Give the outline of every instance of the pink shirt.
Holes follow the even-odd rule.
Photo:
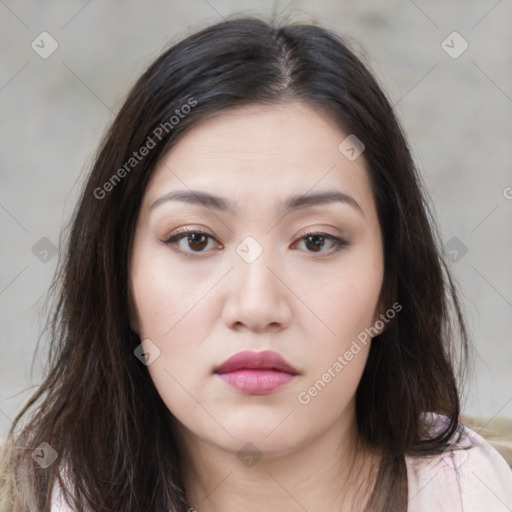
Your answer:
[[[463,435],[454,449],[432,457],[405,457],[408,482],[408,505],[407,512],[512,512],[512,470],[502,456],[491,445],[475,432],[464,426]],[[62,498],[59,487],[56,482],[52,496],[52,512],[74,512]],[[433,414],[434,428],[442,423],[443,417]]]
[[[431,458],[416,458],[406,457],[408,481],[408,512],[512,512],[512,470],[503,457],[486,440],[469,428],[464,426],[462,436],[454,450],[450,450]],[[442,417],[436,417],[438,422],[442,421]]]

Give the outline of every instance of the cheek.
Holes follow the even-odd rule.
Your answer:
[[[304,282],[299,292],[310,310],[308,323],[303,326],[315,334],[321,347],[341,349],[355,337],[373,324],[382,284],[382,272],[379,264],[367,265],[358,263],[353,265],[348,265],[340,271],[335,271],[322,278],[313,288],[310,284],[310,279]]]
[[[346,408],[349,403],[355,399],[355,394],[366,364],[370,345],[369,341],[366,345],[361,343],[354,345],[348,349],[332,355],[329,359],[310,371],[308,375],[309,380],[304,383],[297,396],[298,407],[303,407],[304,413],[312,419],[322,416],[322,421],[326,423],[336,419]]]
[[[382,268],[378,259],[373,264],[371,259],[358,258],[355,254],[352,260],[347,259],[345,268],[333,273],[328,279],[324,279],[314,288],[305,283],[301,292],[307,299],[307,307],[300,315],[301,329],[305,334],[308,355],[307,376],[309,380],[305,382],[301,390],[307,394],[304,401],[317,404],[310,410],[325,407],[329,408],[329,401],[333,400],[331,404],[350,399],[355,392],[364,369],[372,337],[366,330],[373,326],[381,287]],[[318,383],[309,393],[308,388],[316,382]]]
[[[331,288],[331,292],[323,301],[319,296],[315,304],[321,314],[323,323],[316,322],[317,330],[309,326],[308,337],[308,362],[304,378],[297,396],[297,402],[304,408],[304,412],[312,421],[320,415],[326,423],[335,420],[353,399],[366,364],[372,338],[364,330],[372,325],[373,314],[379,291],[378,287],[364,287],[361,282],[354,284],[352,280],[340,281],[344,283]]]
[[[140,340],[150,339],[158,348],[159,354],[147,368],[158,392],[170,409],[187,409],[195,404],[190,403],[190,397],[183,389],[193,390],[199,373],[208,371],[210,366],[193,364],[201,355],[201,341],[208,337],[208,317],[211,313],[211,303],[203,299],[209,285],[195,273],[184,274],[183,269],[169,264],[170,259],[165,247],[145,251],[141,246],[132,263],[131,276],[131,290],[139,327]]]
[[[148,367],[149,374],[157,393],[167,408],[178,421],[193,431],[199,426],[199,430],[223,436],[223,430],[219,427],[201,404],[208,404],[208,409],[219,410],[214,405],[216,397],[204,393],[197,385],[198,375],[193,372],[194,365],[190,363],[190,359],[179,355],[174,352],[171,359],[164,353]]]
[[[141,250],[136,259],[134,259],[131,276],[132,294],[141,332],[141,337],[153,339],[163,340],[173,336],[174,332],[184,323],[188,320],[187,316],[193,313],[195,307],[200,301],[205,292],[204,285],[193,275],[187,274],[185,279],[182,270],[171,264],[169,256],[164,248],[151,252]]]
[[[189,380],[192,374],[191,367],[201,354],[201,342],[208,338],[208,317],[209,313],[204,306],[208,306],[207,301],[201,301],[201,297],[205,293],[193,293],[190,289],[189,283],[185,284],[181,283],[177,277],[164,279],[155,266],[139,275],[139,283],[134,279],[134,299],[140,327],[139,335],[141,339],[149,339],[157,346],[160,352],[158,358],[148,368],[153,379],[161,383],[164,390],[177,384],[169,375],[173,375],[178,381],[189,386]],[[203,370],[199,366],[196,371]]]

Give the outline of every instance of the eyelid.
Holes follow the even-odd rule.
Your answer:
[[[186,234],[191,233],[204,234],[209,236],[215,239],[215,236],[208,231],[208,229],[198,225],[187,225],[176,229],[169,235],[165,239],[166,241],[174,237],[175,235],[183,233]]]
[[[340,228],[328,227],[318,227],[313,225],[305,228],[298,233],[297,238],[302,238],[309,235],[322,235],[328,237],[332,237],[341,238],[344,236],[344,232]]]

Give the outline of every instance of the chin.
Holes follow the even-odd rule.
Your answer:
[[[206,428],[201,432],[196,430],[196,435],[203,438],[209,443],[236,454],[248,444],[254,446],[254,450],[263,453],[270,458],[278,457],[289,453],[303,445],[309,443],[313,432],[308,431],[302,423],[289,422],[289,418],[285,419],[289,411],[281,411],[279,415],[272,414],[265,417],[261,412],[254,415],[247,414],[243,420],[235,421],[226,420],[225,425],[229,435],[220,427],[214,431],[210,428]]]

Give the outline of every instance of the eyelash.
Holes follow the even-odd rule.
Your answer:
[[[315,252],[316,251],[306,251],[312,254],[322,254],[329,253],[333,254],[346,247],[350,244],[347,241],[330,234],[322,232],[312,232],[302,235],[299,240],[301,241],[313,236],[321,237],[332,242],[333,246],[331,250]],[[203,235],[213,240],[216,240],[209,234],[199,230],[183,230],[173,235],[164,241],[165,244],[176,247],[179,241],[192,235]],[[173,250],[190,258],[196,258],[201,257],[201,254],[209,251],[195,251],[191,252],[183,251],[172,246]]]

